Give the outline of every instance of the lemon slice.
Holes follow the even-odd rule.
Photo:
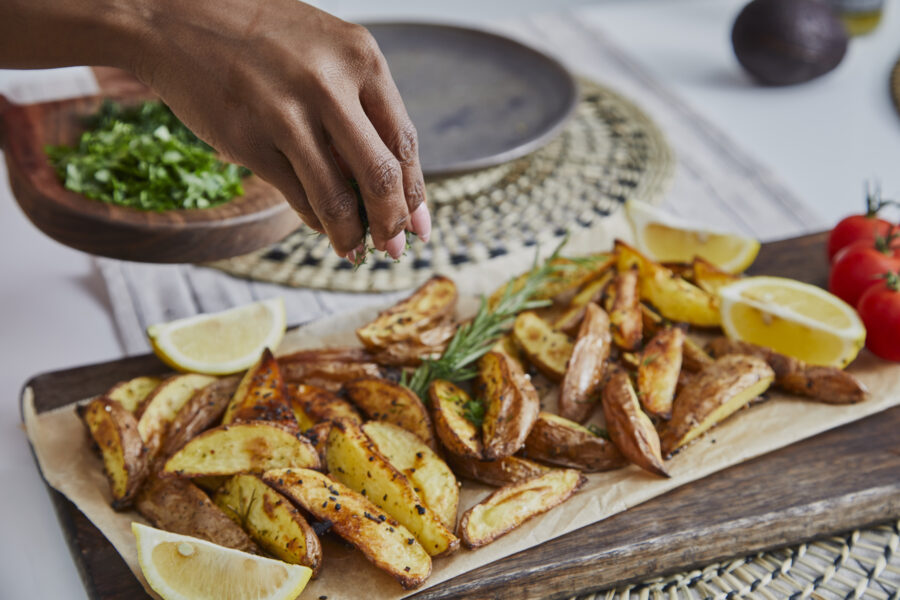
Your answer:
[[[217,313],[203,314],[149,327],[147,333],[154,351],[163,362],[178,370],[215,375],[233,373],[246,369],[256,362],[265,348],[275,349],[283,337],[286,327],[285,309],[282,298],[276,298]]]
[[[696,223],[692,223],[668,214],[656,207],[639,201],[631,200],[626,205],[626,213],[632,225],[635,236],[635,245],[642,251],[658,261],[667,262],[691,262],[695,256],[699,256],[714,264],[721,269],[731,273],[740,273],[751,265],[761,247],[757,240],[729,233],[698,229]]]
[[[843,367],[850,363],[857,355],[865,341],[865,327],[852,307],[833,295],[815,286],[784,278],[759,276],[746,278],[725,286],[719,290],[720,306],[723,328],[728,337],[768,347],[812,364]]]
[[[132,522],[132,530],[137,542],[139,564],[150,587],[166,600],[295,600],[305,587],[313,571],[308,567],[290,564],[228,548],[197,538],[168,532]]]

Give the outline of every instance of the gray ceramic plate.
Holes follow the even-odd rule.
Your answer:
[[[442,176],[493,166],[528,154],[550,141],[573,113],[578,98],[576,82],[566,69],[552,58],[510,39],[482,31],[447,25],[402,23],[377,23],[367,25],[385,55],[410,116],[418,131],[422,169],[426,176]]]

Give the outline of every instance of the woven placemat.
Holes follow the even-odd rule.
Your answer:
[[[889,86],[892,99],[896,109],[900,114],[900,59],[899,57],[893,68],[891,74]]]
[[[558,137],[543,148],[522,159],[474,173],[426,183],[433,219],[433,235],[429,244],[414,243],[399,263],[376,255],[355,272],[348,262],[335,256],[326,239],[302,228],[274,246],[241,257],[210,263],[214,267],[240,277],[292,286],[343,291],[395,291],[419,285],[436,270],[447,273],[509,254],[562,235],[567,230],[590,230],[630,198],[653,202],[658,201],[670,181],[674,166],[673,155],[660,130],[642,111],[626,98],[591,81],[580,81],[582,99],[571,122]]]

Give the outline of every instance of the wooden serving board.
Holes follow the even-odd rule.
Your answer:
[[[900,517],[900,407],[895,407],[701,479],[599,522],[462,575],[412,596],[418,600],[490,598],[494,599],[561,598],[773,548]],[[90,597],[97,600],[131,600],[148,597],[115,550],[77,508],[52,488],[48,488],[71,550]],[[38,414],[105,391],[117,381],[144,374],[165,373],[168,369],[151,354],[36,376],[25,385],[32,386]],[[750,273],[780,275],[824,285],[827,275],[823,233],[764,245]]]

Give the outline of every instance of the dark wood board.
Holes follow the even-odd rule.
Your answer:
[[[413,596],[418,600],[490,598],[494,599],[561,598],[773,548],[900,517],[900,406],[830,431],[696,481],[609,518],[465,574]],[[130,600],[148,597],[114,549],[78,510],[60,494],[49,489],[63,529],[90,597],[97,600]],[[141,374],[166,372],[167,368],[150,355],[40,375],[27,383],[34,391],[38,413],[103,391],[116,381]],[[823,234],[765,244],[751,272],[792,277],[823,285],[827,277]]]

